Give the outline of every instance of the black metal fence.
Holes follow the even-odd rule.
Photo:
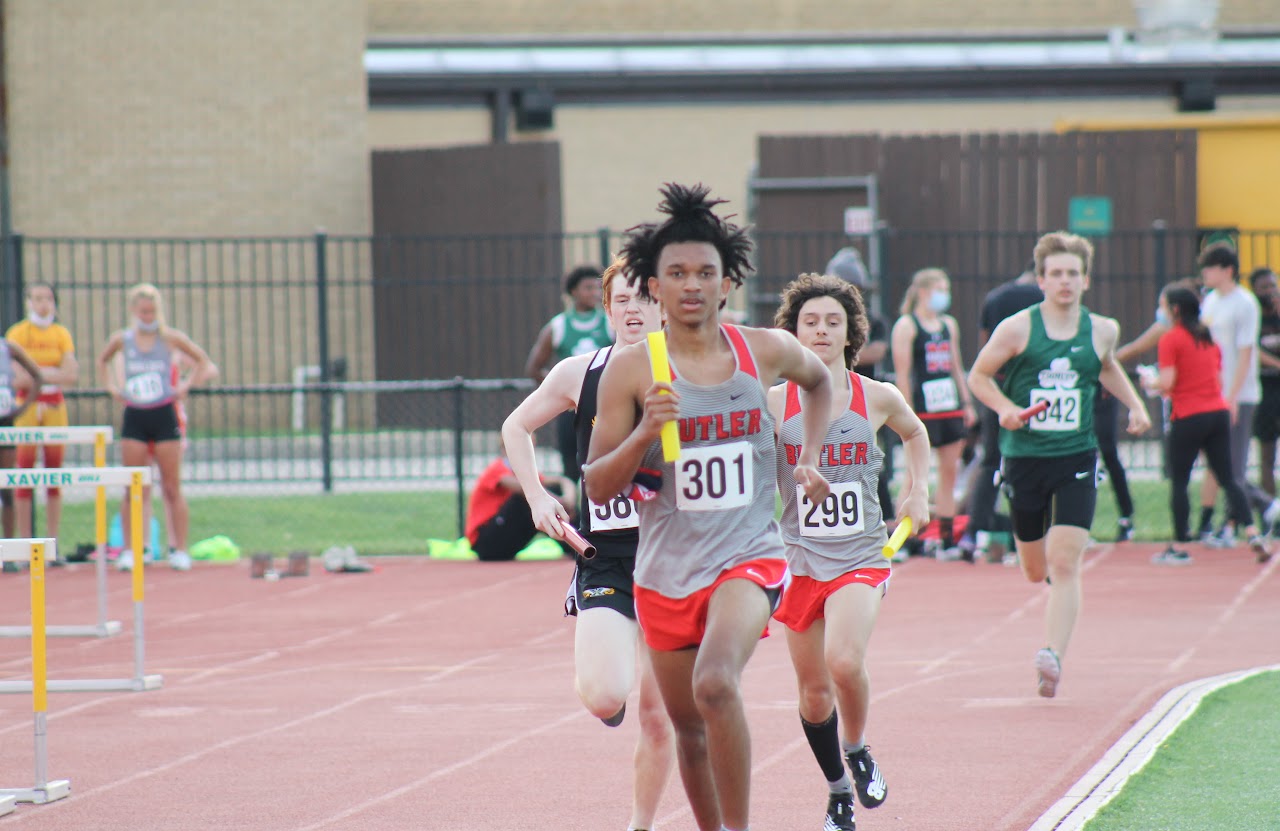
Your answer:
[[[604,229],[580,234],[470,238],[313,236],[263,239],[57,239],[14,236],[5,241],[3,321],[10,324],[21,316],[23,285],[50,282],[59,292],[59,319],[73,331],[82,370],[78,388],[70,392],[73,423],[113,423],[119,416],[94,377],[94,361],[112,331],[127,324],[126,291],[137,282],[153,282],[163,292],[167,319],[203,345],[222,369],[219,384],[192,396],[187,482],[195,487],[273,483],[306,489],[405,487],[458,489],[459,496],[497,449],[497,427],[530,386],[521,379],[525,357],[543,323],[561,308],[562,271],[584,261],[602,265],[622,241],[619,234]],[[951,274],[954,312],[961,325],[966,355],[974,355],[980,300],[990,288],[1018,274],[1030,256],[1037,234],[989,232],[903,232],[883,227],[874,233],[878,257],[871,258],[871,238],[824,233],[758,235],[757,269],[738,303],[754,323],[769,323],[782,285],[800,271],[820,271],[838,247],[861,246],[875,273],[874,303],[891,319],[914,269],[939,264]],[[1206,230],[1157,227],[1096,237],[1097,257],[1088,306],[1119,319],[1126,338],[1148,326],[1160,286],[1192,273]],[[1280,233],[1234,233],[1246,267],[1280,262]],[[1144,452],[1135,462],[1155,468],[1158,457]],[[548,468],[557,468],[559,459],[548,452]]]

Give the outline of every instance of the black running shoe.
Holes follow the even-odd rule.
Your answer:
[[[625,702],[616,714],[610,717],[600,719],[607,727],[617,727],[623,722],[626,710]]]
[[[870,809],[877,807],[883,803],[887,796],[887,786],[880,772],[877,764],[870,754],[868,745],[859,750],[846,756],[853,778],[859,801],[863,807]]]
[[[828,803],[823,831],[856,831],[854,812],[853,795],[849,793],[832,793]]]

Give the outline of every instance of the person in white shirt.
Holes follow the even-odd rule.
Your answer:
[[[1234,248],[1224,242],[1207,247],[1201,254],[1199,261],[1203,283],[1208,292],[1202,301],[1200,318],[1207,326],[1222,355],[1221,371],[1222,389],[1231,416],[1231,461],[1233,474],[1245,491],[1254,509],[1262,514],[1264,529],[1274,526],[1280,518],[1280,502],[1247,481],[1247,463],[1254,412],[1260,400],[1258,337],[1261,319],[1260,303],[1253,295],[1239,286],[1239,258]],[[1206,475],[1202,481],[1201,492],[1202,520],[1206,514],[1211,515],[1219,487],[1213,476]],[[1225,525],[1221,535],[1214,535],[1203,520],[1201,542],[1219,547],[1234,546],[1234,532],[1229,523]]]

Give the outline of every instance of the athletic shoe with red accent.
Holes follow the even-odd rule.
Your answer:
[[[882,804],[887,796],[887,786],[877,764],[869,752],[869,747],[865,746],[859,750],[845,755],[852,774],[859,801],[864,808],[872,809]]]
[[[823,831],[856,831],[854,812],[853,794],[847,793],[834,793],[830,795],[823,827]]]
[[[1041,697],[1052,698],[1056,693],[1056,687],[1060,679],[1061,671],[1060,661],[1055,651],[1046,646],[1037,652],[1035,662],[1038,675],[1038,692]]]

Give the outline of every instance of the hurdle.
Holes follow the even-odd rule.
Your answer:
[[[122,632],[120,621],[108,620],[107,601],[107,566],[106,559],[107,525],[106,493],[104,486],[99,486],[95,497],[97,608],[97,623],[82,625],[50,625],[46,627],[46,635],[58,637],[108,637]],[[43,444],[94,445],[94,467],[106,466],[106,444],[113,440],[113,428],[109,426],[54,428],[0,428],[0,445],[19,444]],[[0,637],[28,637],[31,633],[28,626],[0,626]]]
[[[68,780],[49,781],[47,749],[47,663],[45,629],[45,597],[46,555],[56,558],[56,540],[51,538],[0,540],[0,561],[29,562],[32,653],[32,690],[34,719],[34,753],[35,785],[30,788],[0,788],[0,814],[12,812],[15,802],[46,803],[69,796],[70,784]]]
[[[54,468],[34,472],[28,469],[0,469],[0,482],[10,486],[29,483],[62,487],[93,486],[101,487],[125,485],[130,487],[131,547],[135,557],[132,575],[132,595],[134,611],[134,630],[133,634],[134,670],[132,677],[120,679],[94,679],[50,680],[46,682],[47,691],[55,692],[139,691],[159,689],[163,683],[161,675],[148,675],[144,672],[145,650],[143,603],[144,599],[143,514],[143,486],[151,483],[151,467],[94,467],[90,468]],[[33,683],[26,681],[0,681],[0,693],[33,691]],[[28,476],[26,480],[11,479],[18,475]]]

